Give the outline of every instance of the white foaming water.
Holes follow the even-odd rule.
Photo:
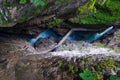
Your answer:
[[[78,51],[79,50],[75,51],[77,50],[69,51],[61,51],[55,52],[51,52],[51,55],[54,56],[67,57],[71,58],[74,57],[80,57],[88,55],[101,54],[103,54],[107,56],[108,55],[115,54],[115,53],[107,48],[87,48],[89,49]]]

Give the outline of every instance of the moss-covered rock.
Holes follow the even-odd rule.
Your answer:
[[[92,8],[91,9],[94,9],[95,11],[93,13],[91,13],[85,17],[79,17],[72,20],[73,22],[75,22],[75,23],[79,23],[79,24],[114,24],[115,22],[120,20],[120,8],[119,7],[120,7],[119,3],[120,4],[120,1],[119,0],[99,0],[99,1],[96,1],[96,4],[95,4],[94,8],[93,7],[92,3],[91,6]],[[79,8],[80,9],[80,11],[83,10],[83,8]],[[87,9],[89,9],[90,6],[89,7],[87,6],[88,8]],[[100,1],[102,2],[100,3]],[[96,8],[95,10],[94,8]],[[95,1],[95,0],[92,1]],[[86,11],[83,11],[86,12]],[[81,12],[80,13],[81,13]]]
[[[9,0],[5,0],[7,1],[2,0],[0,4],[0,26],[7,26],[7,25],[11,26],[15,25],[15,23],[20,23],[28,20],[32,17],[36,16],[36,15],[40,14],[40,13],[42,10],[46,5],[48,3],[47,0],[42,1],[36,0],[30,0],[32,1],[26,0],[11,0],[13,1]],[[13,25],[10,25],[10,23],[14,23]]]
[[[82,54],[79,52],[74,51],[62,52],[54,52],[42,54],[35,51],[34,52],[34,48],[32,47],[26,42],[25,41],[13,38],[1,38],[0,36],[0,76],[0,80],[29,80],[71,80],[78,80],[80,79],[79,74],[80,73],[87,69],[94,73],[98,78],[100,80],[105,80],[102,78],[106,76],[103,75],[109,76],[111,75],[115,75],[119,76],[120,69],[119,71],[120,65],[120,55],[112,52],[109,52],[109,53],[104,50],[96,51],[96,53],[94,54],[91,54],[88,50],[87,52],[85,48],[84,54]],[[82,49],[83,51],[82,47],[83,45],[79,45],[81,51]],[[88,53],[87,55],[85,52],[85,51]],[[88,46],[86,43],[85,45]],[[100,54],[95,54],[97,53],[99,53]],[[75,44],[78,45],[78,44],[79,43]],[[89,46],[91,47],[90,44]],[[80,42],[79,44],[81,44]]]
[[[74,4],[74,2],[73,0],[65,0],[67,1],[61,0],[57,1],[51,0],[11,0],[13,1],[9,0],[5,0],[7,1],[1,0],[0,5],[0,26],[4,27],[11,26],[15,25],[17,23],[21,23],[29,20],[30,19],[39,15],[45,16],[48,15],[53,15],[60,16],[65,14],[74,13],[72,12],[75,8],[76,9],[80,6],[84,5],[87,1],[86,0],[84,1],[80,0],[76,0]],[[74,7],[73,5],[77,4],[79,5],[75,6]],[[70,6],[72,6],[72,10]],[[65,11],[68,10],[67,12]],[[14,24],[11,24],[12,23]]]
[[[1,5],[0,6],[0,26],[5,27],[5,26],[8,27],[15,25],[17,23],[22,23],[31,19],[37,16],[40,18],[43,17],[53,15],[57,18],[56,19],[55,21],[58,21],[58,24],[61,19],[65,20],[66,19],[70,19],[72,22],[82,24],[112,24],[117,21],[120,20],[120,15],[119,17],[120,11],[119,7],[120,1],[118,0],[83,0],[75,0],[77,1],[71,0],[65,0],[67,1],[61,0],[57,1],[47,0],[30,0],[32,1],[26,0],[17,0],[19,1],[14,0],[12,1],[8,0],[6,1],[2,0],[0,4],[3,4]],[[53,25],[51,26],[57,25],[53,22],[50,22],[49,26]],[[74,17],[76,18],[73,18]]]

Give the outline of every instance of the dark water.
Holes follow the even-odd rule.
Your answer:
[[[113,25],[112,27],[110,27],[105,30],[101,32],[97,32],[95,31],[96,32],[86,31],[82,31],[72,32],[72,33],[68,38],[67,36],[67,40],[77,40],[77,41],[81,40],[89,42],[92,42],[100,38],[107,33],[113,29]],[[57,39],[61,39],[64,37],[56,34],[58,33],[56,33],[51,29],[49,29],[41,33],[35,38],[32,37],[28,35],[18,34],[4,33],[2,33],[1,31],[0,36],[7,37],[13,37],[22,39],[27,41],[32,45],[34,45],[37,41],[38,39],[43,38],[53,37]]]

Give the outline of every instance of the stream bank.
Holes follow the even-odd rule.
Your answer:
[[[53,52],[46,53],[44,54],[40,54],[40,52],[44,49],[48,48],[48,44],[49,46],[57,41],[52,38],[52,37],[48,39],[43,39],[37,42],[36,47],[37,48],[34,48],[27,42],[23,40],[14,38],[2,38],[4,37],[0,38],[0,63],[0,80],[29,80],[27,79],[32,80],[81,80],[80,76],[79,78],[79,73],[81,73],[85,70],[87,69],[93,72],[97,77],[98,75],[98,80],[106,80],[111,77],[110,76],[114,75],[119,78],[120,76],[120,54],[115,52],[109,48],[105,48],[97,45],[92,44],[82,41],[66,41],[58,48]],[[117,43],[120,41],[118,40],[117,40],[115,36],[118,36],[119,38],[118,32],[119,34],[119,28],[109,40],[111,40]],[[105,37],[107,41],[107,39],[109,38]],[[38,51],[34,50],[37,49]],[[46,45],[44,44],[45,42],[46,44]],[[40,48],[41,50],[41,51],[39,50]],[[115,44],[118,45],[120,44]],[[42,42],[42,46],[41,44]]]

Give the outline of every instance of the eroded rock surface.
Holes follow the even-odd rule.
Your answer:
[[[30,20],[30,19],[35,17],[37,16],[41,16],[39,17],[54,15],[58,17],[59,17],[63,18],[62,17],[66,18],[70,16],[74,16],[73,14],[76,14],[78,12],[78,8],[81,6],[82,6],[86,3],[90,1],[84,0],[73,0],[65,1],[63,2],[62,0],[58,1],[50,0],[38,1],[36,4],[36,0],[24,1],[26,2],[19,0],[21,1],[17,0],[18,1],[14,0],[6,0],[8,1],[1,0],[0,3],[1,4],[0,9],[1,18],[0,22],[0,26],[3,27],[11,27],[18,23],[20,23]],[[34,22],[36,23],[39,21]],[[69,14],[71,15],[67,15],[67,14]],[[66,15],[68,16],[64,17]],[[74,10],[74,13],[73,12]]]
[[[79,77],[79,73],[83,71],[84,69],[88,69],[94,72],[100,71],[101,72],[105,75],[107,76],[114,75],[120,76],[119,74],[120,70],[119,71],[120,65],[120,54],[116,54],[115,52],[111,51],[108,49],[102,48],[98,48],[91,45],[93,44],[89,44],[85,42],[70,41],[66,42],[62,45],[60,49],[55,52],[45,53],[47,54],[41,54],[35,51],[33,47],[32,47],[26,42],[25,41],[13,38],[10,39],[6,38],[0,38],[1,42],[0,43],[0,80],[29,80],[69,80],[76,79],[74,80],[80,79]],[[100,75],[99,80],[101,80],[103,79],[103,75]],[[24,46],[28,46],[28,49],[25,49]],[[62,49],[63,46],[67,48],[66,49]]]
[[[120,28],[115,29],[117,30],[113,30],[113,32],[107,35],[100,40],[99,39],[97,43],[99,44],[100,42],[101,46],[102,47],[106,47],[112,49],[114,49],[112,50],[118,53],[120,53]]]
[[[34,50],[35,51],[33,47],[32,47],[26,42],[25,41],[13,38],[6,38],[0,37],[0,80],[15,80],[15,72],[16,74],[15,69],[15,65],[20,58],[31,54],[34,54]]]
[[[57,44],[57,42],[55,38],[54,37],[50,37],[48,38],[40,39],[36,42],[34,46],[37,52],[38,51],[39,52],[48,50],[49,49],[56,46]]]

